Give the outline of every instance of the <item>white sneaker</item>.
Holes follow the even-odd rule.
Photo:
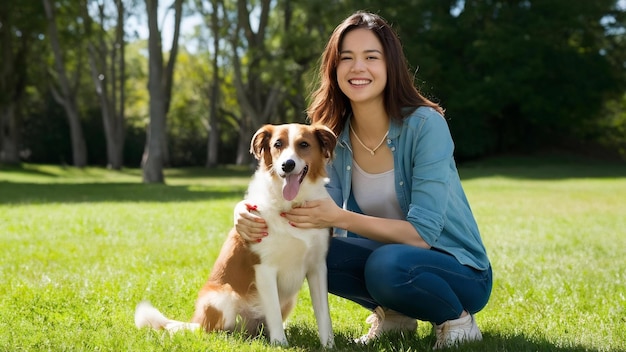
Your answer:
[[[433,348],[435,350],[455,346],[463,342],[474,341],[478,341],[482,340],[482,335],[478,327],[474,318],[470,313],[466,316],[458,319],[447,321],[439,325],[434,325],[437,339]]]
[[[393,310],[378,306],[370,316],[365,321],[371,325],[368,333],[354,340],[358,343],[366,344],[376,339],[386,332],[393,331],[414,332],[417,328],[417,320],[406,316]]]

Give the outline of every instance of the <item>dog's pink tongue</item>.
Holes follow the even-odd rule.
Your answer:
[[[286,177],[285,182],[283,188],[283,196],[285,200],[290,201],[294,199],[297,195],[299,190],[300,184],[299,179],[299,175],[290,175]]]

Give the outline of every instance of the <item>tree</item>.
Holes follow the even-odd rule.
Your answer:
[[[80,119],[76,97],[76,89],[71,84],[69,79],[59,38],[54,7],[50,0],[43,0],[44,7],[48,26],[48,35],[54,56],[55,71],[60,91],[51,85],[50,88],[56,101],[63,106],[67,116],[71,135],[72,147],[73,165],[77,167],[83,167],[87,165],[87,153],[86,144]],[[80,68],[76,67],[76,74],[78,74]]]
[[[606,16],[615,12],[615,0],[579,1],[555,0],[551,1],[423,0],[409,10],[408,3],[388,9],[403,40],[409,61],[420,77],[422,90],[443,104],[457,145],[456,151],[458,158],[473,158],[495,153],[541,148],[571,138],[580,139],[579,127],[590,121],[597,119],[606,100],[624,91],[623,44],[606,45],[607,33],[602,23]]]
[[[212,167],[217,166],[218,162],[219,133],[218,112],[220,97],[219,53],[220,45],[220,21],[218,11],[220,7],[220,1],[216,0],[211,0],[212,9],[210,26],[209,27],[213,37],[212,46],[213,50],[212,65],[212,83],[210,89],[210,103],[211,103],[209,115],[209,131],[207,147],[207,156],[206,167]]]
[[[178,49],[178,42],[182,12],[182,0],[174,0],[173,7],[175,12],[174,31],[169,59],[166,67],[163,66],[162,38],[158,23],[158,0],[145,0],[148,18],[149,36],[148,42],[149,58],[149,79],[148,88],[150,96],[149,108],[150,118],[147,135],[147,141],[142,164],[144,183],[165,183],[163,172],[166,137],[166,118],[170,103],[174,68]]]
[[[28,70],[32,61],[30,56],[33,43],[42,31],[40,27],[43,11],[41,2],[37,0],[22,1],[19,6],[9,2],[0,2],[0,163],[16,164],[20,162],[19,151],[19,122],[20,108],[24,103],[25,91],[28,79]]]
[[[258,18],[258,25],[256,33],[252,28],[250,19],[251,13],[246,0],[237,0],[237,19],[234,30],[230,36],[234,71],[234,80],[238,101],[241,105],[242,117],[240,121],[239,140],[236,164],[240,165],[246,163],[249,159],[249,141],[255,128],[268,121],[272,112],[276,106],[280,91],[280,85],[275,83],[271,86],[266,85],[262,78],[264,60],[268,58],[265,49],[266,32],[267,31],[271,0],[260,0],[260,12]],[[242,47],[246,49],[247,72],[243,71],[242,59],[239,53]],[[244,43],[239,42],[244,39]]]
[[[256,9],[245,0],[237,0],[237,16],[230,38],[233,73],[233,79],[242,116],[239,122],[239,140],[236,163],[243,164],[249,160],[248,144],[253,132],[262,124],[304,120],[304,96],[307,84],[301,79],[321,53],[325,42],[336,23],[330,24],[325,16],[334,13],[340,4],[333,4],[326,1],[283,1],[275,3],[268,0],[255,1]],[[258,14],[256,32],[252,26],[251,17],[252,13]],[[288,104],[292,105],[290,110]]]
[[[106,2],[99,0],[95,2],[97,10],[97,26],[95,26],[88,10],[88,0],[81,1],[83,8],[83,22],[88,40],[88,53],[92,77],[96,92],[99,98],[107,150],[107,167],[118,170],[123,167],[123,153],[125,133],[124,108],[125,100],[125,42],[124,37],[125,9],[122,0],[115,0],[116,19],[113,25],[113,38],[109,38],[106,8]]]
[[[195,0],[195,7],[198,12],[204,19],[205,25],[209,30],[211,39],[210,44],[202,37],[202,30],[198,32],[199,41],[202,46],[210,47],[211,75],[208,86],[206,87],[209,104],[208,111],[208,124],[207,128],[208,132],[207,143],[207,158],[205,164],[207,168],[215,167],[218,163],[220,133],[219,128],[218,112],[220,105],[220,88],[221,83],[219,62],[220,58],[220,40],[222,40],[222,34],[220,29],[226,21],[224,6],[223,0]],[[220,8],[222,11],[222,16],[220,19]]]
[[[410,0],[392,4],[379,0],[339,1],[311,0],[194,0],[194,10],[205,18],[194,37],[201,48],[178,53],[178,28],[171,52],[162,52],[159,23],[164,22],[164,14],[157,14],[158,1],[145,0],[151,38],[139,40],[128,30],[133,23],[141,24],[145,15],[131,12],[136,0],[21,0],[0,2],[0,162],[19,162],[21,151],[32,150],[30,161],[55,163],[69,158],[81,160],[81,138],[88,149],[82,156],[89,162],[106,163],[115,168],[126,161],[116,156],[123,147],[125,160],[135,166],[141,161],[146,182],[164,182],[162,168],[168,166],[204,164],[210,168],[220,162],[246,164],[249,160],[248,146],[251,133],[263,123],[304,122],[307,95],[315,86],[313,75],[327,39],[337,24],[357,8],[379,12],[399,32],[412,73],[423,93],[444,106],[456,146],[456,156],[460,160],[505,152],[541,148],[565,141],[601,140],[624,148],[623,96],[626,79],[624,64],[626,50],[625,9],[614,0],[583,1],[483,0]],[[180,27],[182,1],[169,0],[171,16]]]

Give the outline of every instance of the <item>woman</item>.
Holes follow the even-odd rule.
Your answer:
[[[373,13],[357,12],[346,19],[334,30],[322,56],[319,87],[313,94],[308,112],[311,122],[325,124],[339,136],[335,159],[329,167],[330,182],[327,187],[332,199],[307,202],[303,207],[293,209],[284,215],[296,228],[331,227],[335,229],[327,258],[330,292],[353,301],[374,312],[366,321],[372,324],[368,334],[357,340],[366,343],[388,331],[415,331],[417,324],[415,319],[432,322],[436,333],[436,349],[483,338],[473,315],[485,306],[491,293],[492,281],[491,267],[473,215],[460,182],[453,155],[454,145],[441,107],[422,96],[414,86],[398,37],[385,20]],[[246,207],[254,207],[244,201],[235,209],[235,224],[240,234],[249,241],[258,241],[268,234],[263,220],[247,211]]]

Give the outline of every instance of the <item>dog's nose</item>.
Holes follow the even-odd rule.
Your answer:
[[[295,161],[291,159],[287,160],[282,164],[282,170],[287,173],[292,171],[295,167]]]

